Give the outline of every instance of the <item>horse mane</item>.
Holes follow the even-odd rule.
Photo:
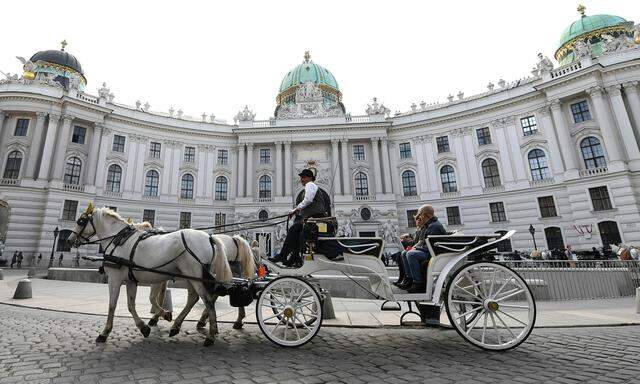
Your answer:
[[[102,207],[101,210],[104,214],[117,220],[122,221],[124,222],[125,220],[115,211],[107,207]]]
[[[133,225],[136,229],[141,230],[149,230],[153,229],[153,227],[149,222],[145,221],[138,223],[134,223]]]

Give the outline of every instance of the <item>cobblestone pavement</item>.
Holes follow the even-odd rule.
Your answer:
[[[0,305],[0,383],[207,383],[222,382],[245,383],[309,383],[332,382],[357,383],[396,383],[413,382],[436,383],[527,383],[547,382],[568,383],[640,383],[640,326],[548,329],[536,329],[528,340],[516,350],[500,353],[482,351],[466,343],[452,330],[415,329],[385,329],[323,328],[313,341],[298,349],[290,350],[275,346],[262,335],[257,326],[246,325],[242,331],[234,330],[227,324],[220,324],[220,334],[214,346],[206,348],[202,346],[204,336],[196,332],[194,322],[185,322],[182,333],[173,338],[168,338],[168,326],[165,321],[145,340],[129,318],[116,318],[113,332],[106,344],[97,344],[93,341],[104,324],[105,317],[62,313]]]

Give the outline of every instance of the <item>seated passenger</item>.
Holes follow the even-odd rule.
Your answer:
[[[406,233],[401,235],[400,239],[402,246],[402,250],[391,255],[392,260],[395,262],[398,267],[399,275],[397,281],[392,284],[398,286],[407,280],[407,276],[405,275],[404,262],[404,254],[413,248],[414,242],[413,238],[411,234]]]
[[[425,204],[420,207],[415,217],[418,228],[415,239],[416,242],[412,249],[404,254],[404,262],[405,275],[410,279],[398,287],[408,290],[409,293],[420,293],[425,292],[426,286],[426,280],[422,273],[420,266],[421,262],[428,262],[431,256],[426,243],[426,237],[433,235],[445,235],[446,231],[435,215],[433,207],[429,204]]]

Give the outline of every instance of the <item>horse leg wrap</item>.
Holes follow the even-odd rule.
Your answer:
[[[171,328],[169,334],[170,337],[172,337],[178,334],[180,330],[179,328]]]
[[[150,334],[150,327],[145,324],[139,329],[144,337],[147,338]]]
[[[239,321],[240,322],[234,322],[233,326],[233,330],[234,329],[238,330],[243,328],[243,322]]]
[[[198,329],[202,329],[205,328],[206,324],[206,320],[204,321],[198,321],[196,325],[197,330]]]
[[[169,322],[173,321],[172,320],[172,312],[170,311],[165,311],[162,317],[163,317],[163,319]]]
[[[102,343],[106,342],[107,336],[102,335],[101,333],[96,339],[97,344],[98,343]]]
[[[214,339],[206,338],[204,342],[204,346],[206,347],[214,345]]]
[[[158,320],[153,318],[149,320],[148,325],[149,326],[156,326],[158,322]]]

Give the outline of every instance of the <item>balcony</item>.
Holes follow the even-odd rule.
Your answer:
[[[551,79],[555,79],[566,75],[580,70],[581,68],[582,70],[582,63],[579,61],[572,63],[556,69],[551,70],[549,74],[550,74]]]
[[[179,204],[190,205],[194,205],[195,203],[195,199],[191,198],[179,198],[178,201]]]
[[[257,198],[257,203],[271,203],[272,201],[272,197],[261,197]]]
[[[142,198],[144,200],[152,201],[156,201],[160,199],[161,198],[157,195],[143,195]]]
[[[419,200],[419,195],[415,194],[413,195],[404,195],[402,196],[403,200]]]
[[[606,174],[608,170],[606,166],[602,166],[602,167],[591,168],[587,169],[583,169],[579,171],[579,175],[582,179],[583,178],[605,174]]]
[[[529,181],[530,185],[530,188],[536,188],[543,187],[549,185],[556,183],[555,182],[554,178],[551,177],[549,178],[537,180],[531,180]]]
[[[505,189],[504,185],[499,185],[497,186],[483,187],[483,194],[487,194],[503,192],[505,191]]]
[[[0,179],[0,185],[17,186],[19,186],[21,181],[20,179],[1,178]]]
[[[372,201],[376,200],[376,199],[375,195],[355,195],[354,198],[355,201]]]
[[[106,191],[102,194],[106,197],[118,198],[122,198],[122,193],[120,192],[110,191]]]
[[[457,198],[461,196],[461,193],[458,191],[454,191],[456,192],[442,192],[440,195],[441,199],[448,199]]]
[[[63,184],[63,189],[70,191],[79,192],[84,192],[84,185],[68,184]]]

